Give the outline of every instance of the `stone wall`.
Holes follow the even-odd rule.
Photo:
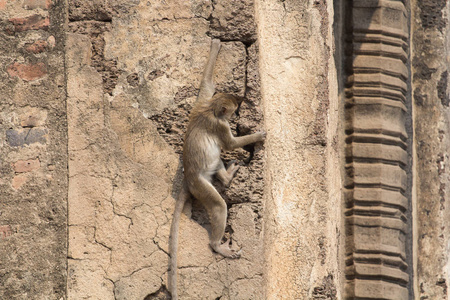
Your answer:
[[[181,220],[179,255],[179,294],[181,299],[341,299],[346,298],[449,299],[449,244],[448,171],[449,93],[448,89],[449,7],[445,1],[219,0],[113,0],[0,0],[0,257],[0,299],[170,299],[167,286],[169,226],[182,177],[181,151],[184,133],[213,37],[223,41],[214,75],[218,90],[246,97],[237,120],[231,126],[237,136],[264,129],[268,132],[265,144],[223,153],[223,161],[237,160],[241,166],[229,189],[214,183],[227,202],[230,213],[225,236],[244,253],[239,260],[224,259],[212,252],[208,244],[209,217],[195,198],[188,202]]]
[[[11,1],[1,0],[0,5],[0,260],[0,299],[59,299],[66,296],[66,274],[67,168],[67,146],[66,91],[64,67],[64,8],[63,1]]]
[[[408,64],[409,30],[407,5],[400,1],[367,2],[355,0],[345,6],[345,14],[343,20],[347,29],[345,33],[345,95],[345,179],[344,183],[346,240],[345,273],[346,277],[345,290],[345,297],[352,299],[407,299],[413,296],[409,291],[411,256],[411,226],[410,217],[411,161],[408,155],[411,151],[410,130],[411,111],[410,96],[408,92],[409,74]]]
[[[412,87],[414,106],[415,147],[416,151],[415,160],[416,189],[415,206],[416,210],[415,219],[415,257],[416,261],[415,280],[416,297],[422,299],[450,299],[450,292],[448,286],[450,278],[450,265],[449,260],[450,242],[449,171],[450,165],[448,149],[450,145],[449,134],[450,119],[449,110],[450,97],[448,82],[450,41],[449,10],[448,2],[442,1],[412,1],[412,45],[413,49],[412,60]]]

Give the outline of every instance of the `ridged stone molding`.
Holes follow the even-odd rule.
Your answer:
[[[408,299],[409,295],[408,289],[409,271],[406,259],[408,194],[407,173],[408,163],[406,122],[408,113],[407,109],[408,55],[408,15],[404,1],[372,0],[355,0],[348,2],[346,22],[346,66],[347,78],[345,88],[346,178],[345,185],[346,267],[345,272],[346,279],[345,294],[346,299]]]

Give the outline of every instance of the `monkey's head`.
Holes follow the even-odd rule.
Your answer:
[[[236,112],[239,106],[240,102],[242,102],[241,98],[234,96],[230,94],[217,93],[212,97],[211,101],[211,105],[214,111],[214,115],[218,118],[229,120],[236,116]]]

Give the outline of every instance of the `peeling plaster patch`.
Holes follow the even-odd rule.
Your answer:
[[[111,29],[111,24],[109,23],[94,21],[81,21],[77,22],[69,22],[70,32],[83,34],[89,36],[91,41],[91,65],[101,74],[103,83],[103,92],[111,95],[117,83],[120,71],[117,67],[117,63],[115,59],[109,59],[105,58],[105,33]]]

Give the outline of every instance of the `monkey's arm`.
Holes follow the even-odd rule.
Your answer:
[[[266,136],[266,132],[264,131],[260,131],[249,135],[237,137],[234,137],[231,132],[231,130],[230,129],[226,135],[225,134],[225,138],[223,141],[223,148],[226,150],[232,150],[236,148],[240,148],[246,145],[262,141],[264,141],[264,140]]]
[[[220,48],[220,39],[213,39],[212,42],[209,57],[203,73],[202,80],[200,86],[200,90],[197,99],[196,103],[199,103],[207,101],[211,99],[215,92],[215,86],[213,82],[213,72],[215,64]]]

